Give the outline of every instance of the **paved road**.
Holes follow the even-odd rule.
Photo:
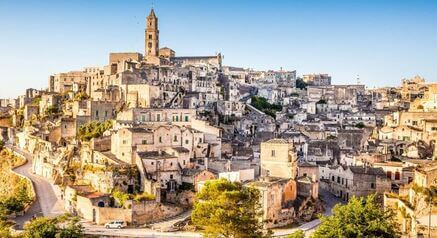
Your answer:
[[[65,213],[62,202],[56,194],[52,184],[45,179],[31,173],[32,155],[15,147],[7,145],[7,147],[26,157],[28,162],[24,165],[15,169],[14,171],[29,178],[33,183],[36,191],[37,197],[36,201],[24,216],[18,217],[15,220],[20,227],[34,216],[39,216],[43,215],[49,217],[53,217]],[[186,232],[160,232],[150,229],[138,229],[138,228],[115,230],[108,230],[102,226],[98,226],[86,223],[83,223],[86,234],[98,235],[136,237],[202,237],[200,233]],[[307,235],[313,232],[320,223],[320,219],[316,219],[307,223],[305,223],[296,228],[286,229],[280,229],[274,230],[274,235],[279,237],[284,236],[300,229],[304,231]],[[320,189],[320,192],[326,205],[326,210],[324,215],[329,216],[333,207],[342,201],[326,191]],[[167,228],[176,222],[184,219],[190,213],[186,212],[178,216],[173,219],[153,224],[154,228],[162,229]]]
[[[139,237],[144,238],[142,237],[151,238],[151,237],[158,238],[167,238],[171,237],[180,238],[200,238],[203,236],[199,233],[189,232],[160,232],[150,229],[142,228],[140,229],[136,228],[114,229],[107,229],[102,226],[96,227],[98,226],[88,226],[85,224],[83,224],[85,232],[85,234],[90,235],[114,237]]]
[[[14,169],[15,172],[29,178],[32,182],[35,189],[36,195],[36,200],[28,211],[24,216],[17,217],[15,220],[18,226],[18,228],[22,228],[23,224],[34,216],[39,216],[54,217],[65,213],[62,202],[55,192],[53,185],[45,179],[32,173],[31,174],[32,159],[33,155],[29,153],[7,144],[7,147],[22,155],[26,158],[28,162],[22,166]]]
[[[191,216],[192,210],[188,210],[176,216],[156,222],[149,224],[151,228],[158,231],[162,230],[171,229],[171,227],[178,222],[186,220],[187,218]]]
[[[152,223],[152,227],[156,230],[143,228],[139,229],[138,228],[116,229],[107,229],[102,226],[99,226],[87,223],[83,223],[84,228],[86,234],[95,235],[105,236],[112,237],[110,236],[127,237],[173,237],[182,237],[186,238],[191,237],[202,237],[200,233],[190,232],[161,232],[158,230],[165,230],[169,228],[174,223],[181,220],[189,214],[189,211],[178,216],[166,221],[153,224]],[[274,236],[279,237],[284,237],[300,229],[304,231],[306,235],[311,234],[320,223],[320,219],[317,219],[304,224],[298,227],[289,229],[278,229],[274,230]],[[331,211],[335,204],[342,202],[340,200],[328,192],[321,190],[320,193],[323,197],[326,204],[326,210],[324,214],[327,216],[331,214]]]

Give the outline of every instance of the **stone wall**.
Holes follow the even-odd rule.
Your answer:
[[[178,215],[184,211],[181,207],[166,205],[153,201],[135,202],[129,201],[131,202],[127,202],[128,209],[122,208],[100,207],[93,206],[90,210],[92,214],[95,210],[95,223],[101,225],[107,222],[115,220],[123,220],[129,224],[140,225],[157,221],[173,217]]]

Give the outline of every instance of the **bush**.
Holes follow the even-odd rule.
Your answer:
[[[93,121],[81,126],[79,129],[78,135],[80,140],[83,141],[88,141],[92,139],[92,138],[96,138],[101,137],[106,130],[110,129],[113,125],[111,120],[108,120],[104,122],[99,122]]]
[[[319,104],[327,104],[327,101],[325,99],[321,99],[316,103]]]
[[[257,109],[274,118],[276,118],[276,112],[278,111],[282,111],[282,106],[278,104],[270,104],[267,100],[266,98],[254,96],[251,99],[251,105]]]
[[[59,113],[59,109],[55,106],[49,106],[49,107],[45,109],[45,114],[50,115],[54,115]]]
[[[179,188],[179,189],[184,190],[190,190],[194,191],[194,185],[190,183],[183,182]]]
[[[156,199],[156,197],[152,194],[150,194],[146,192],[143,193],[134,195],[136,196],[134,196],[134,201],[138,202],[143,201],[152,201]]]
[[[112,196],[115,200],[120,206],[120,207],[124,207],[125,202],[128,200],[132,199],[132,197],[131,195],[117,189],[116,189],[112,192]]]
[[[10,214],[14,212],[19,212],[23,210],[29,203],[33,201],[31,197],[31,186],[28,180],[22,178],[15,174],[10,172],[10,169],[18,165],[23,163],[23,159],[15,156],[11,153],[6,150],[0,151],[0,208],[1,214]]]
[[[305,235],[304,231],[303,231],[299,229],[300,230],[298,230],[291,234],[286,237],[288,238],[304,238],[305,236]]]
[[[303,90],[307,88],[307,83],[304,82],[303,79],[299,78],[296,80],[296,88],[302,89]]]
[[[78,101],[89,99],[89,97],[86,93],[82,92],[79,93],[75,95],[75,100],[79,100]]]
[[[35,219],[25,225],[24,237],[33,238],[61,238],[79,238],[83,237],[83,228],[78,222],[77,218],[63,215],[55,218],[40,217]]]
[[[362,122],[358,122],[360,123],[355,124],[355,128],[356,127],[361,129],[365,127],[364,123]]]

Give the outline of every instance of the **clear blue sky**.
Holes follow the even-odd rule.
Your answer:
[[[368,86],[398,85],[402,77],[411,77],[417,74],[424,76],[428,81],[437,81],[437,1],[410,0],[406,1],[360,0],[339,1],[329,0],[287,0],[281,1],[227,0],[155,0],[154,7],[159,18],[161,46],[173,47],[177,55],[210,55],[220,51],[225,55],[224,64],[262,69],[296,69],[299,74],[318,72],[331,74],[335,84],[356,83],[356,75],[360,75],[361,81]],[[85,66],[100,66],[107,63],[109,52],[132,51],[143,52],[143,37],[146,17],[152,4],[150,0],[40,0],[0,0],[0,98],[15,96],[23,93],[25,88],[46,88],[49,74],[80,69]]]

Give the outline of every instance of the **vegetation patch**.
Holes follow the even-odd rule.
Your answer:
[[[30,204],[33,200],[34,192],[33,194],[32,186],[28,180],[19,176],[11,171],[11,169],[24,163],[25,160],[15,156],[7,150],[1,150],[0,153],[0,215],[8,215],[15,212],[19,212],[23,211],[26,206]]]
[[[249,187],[239,183],[234,183],[224,179],[207,181],[203,189],[196,195],[196,199],[191,217],[193,224],[197,227],[201,228],[205,237],[269,237],[269,230],[263,230],[263,221],[259,219],[261,215],[260,194],[259,190],[253,187]]]
[[[102,136],[105,131],[111,128],[112,128],[113,124],[111,120],[106,120],[108,121],[102,122],[92,121],[88,123],[83,125],[79,128],[78,135],[80,140],[83,141],[89,141],[93,138],[97,138]]]
[[[266,98],[255,96],[254,95],[251,99],[251,104],[252,106],[268,115],[273,116],[271,117],[276,118],[276,112],[281,111],[282,111],[282,106],[278,104],[270,104],[267,100]]]

